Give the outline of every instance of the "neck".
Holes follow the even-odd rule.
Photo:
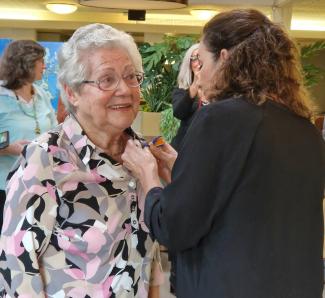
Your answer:
[[[85,132],[87,136],[95,145],[101,149],[107,154],[112,157],[116,160],[121,162],[121,156],[124,151],[128,138],[126,134],[122,131],[114,131],[116,132],[110,131],[108,132],[103,129],[99,129],[95,127],[90,127],[88,121],[88,125],[83,125],[87,123],[85,123],[75,115],[75,117]]]
[[[33,87],[31,83],[28,83],[19,88],[14,90],[15,94],[20,96],[25,100],[28,102],[31,101],[32,97],[33,97],[34,93]]]

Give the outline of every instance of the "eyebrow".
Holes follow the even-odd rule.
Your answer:
[[[115,71],[115,68],[108,66],[107,67],[105,66],[101,68],[99,67],[102,65],[104,64],[102,64],[98,66],[96,70],[96,71],[103,72],[110,70],[111,71]],[[136,68],[131,64],[127,64],[129,65],[126,65],[122,71],[123,72],[130,69],[133,70],[133,69],[136,70]]]

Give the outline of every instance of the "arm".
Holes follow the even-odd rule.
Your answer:
[[[8,183],[7,192],[7,198],[4,210],[4,221],[1,239],[1,262],[0,271],[5,282],[5,289],[11,297],[21,296],[36,297],[45,297],[43,279],[41,269],[42,264],[41,256],[47,248],[55,222],[58,203],[58,195],[56,191],[52,173],[52,166],[46,151],[37,144],[33,143],[24,151],[20,160],[20,164]]]
[[[149,290],[148,298],[159,298],[160,296],[160,286],[151,286],[150,285]]]
[[[172,174],[172,182],[163,189],[159,187],[152,188],[147,195],[145,205],[145,222],[154,238],[173,252],[181,251],[196,246],[209,231],[212,225],[227,203],[238,182],[243,169],[258,126],[262,117],[257,108],[245,111],[246,106],[240,111],[224,108],[224,104],[216,103],[199,112],[185,139],[184,144],[175,163]]]
[[[189,93],[189,90],[187,90],[179,88],[175,88],[172,93],[172,100],[173,112],[174,116],[180,120],[184,120],[188,118],[192,115],[196,108],[192,106],[195,105],[195,96],[192,98]]]
[[[164,274],[162,268],[160,254],[160,248],[159,244],[155,241],[153,248],[154,246],[154,254],[152,262],[151,273],[150,282],[149,293],[148,297],[151,298],[159,298],[160,296],[160,287],[164,282]]]
[[[30,143],[30,141],[26,140],[20,140],[11,144],[7,147],[3,149],[0,149],[0,155],[19,155],[21,154],[23,149],[26,144]]]

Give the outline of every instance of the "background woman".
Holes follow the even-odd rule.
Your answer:
[[[182,141],[193,119],[194,114],[203,103],[201,102],[206,103],[199,89],[197,76],[200,66],[198,55],[198,49],[199,45],[198,43],[191,46],[187,51],[185,55],[181,65],[180,70],[178,77],[178,87],[173,90],[172,97],[173,113],[175,117],[181,120],[180,126],[178,131],[176,135],[173,139],[171,143],[173,147],[177,150],[179,150]]]
[[[126,165],[140,180],[146,193],[145,220],[153,237],[177,255],[176,295],[181,298],[202,297],[280,298],[321,298],[323,286],[323,221],[322,206],[325,176],[325,148],[321,135],[310,121],[312,114],[307,102],[308,98],[302,81],[297,48],[280,26],[271,22],[266,16],[256,10],[235,10],[218,14],[205,25],[199,49],[200,64],[199,84],[212,103],[198,112],[186,136],[174,166],[172,166],[175,155],[167,144],[159,156],[159,150],[152,151],[160,158],[159,166],[169,160],[172,171],[172,182],[162,190],[157,173],[158,169],[156,161],[147,148],[143,149],[137,147],[135,141],[129,141],[123,159]]]
[[[92,24],[78,29],[62,47],[58,58],[59,64],[58,78],[61,90],[61,97],[71,115],[58,128],[43,135],[35,142],[27,146],[26,150],[8,184],[3,231],[0,242],[2,250],[0,271],[4,281],[5,290],[11,296],[38,297],[148,297],[151,284],[150,297],[158,297],[157,279],[158,265],[152,266],[154,260],[158,260],[159,246],[151,240],[143,219],[144,199],[141,188],[134,177],[120,163],[127,139],[138,138],[130,128],[137,114],[140,101],[140,85],[143,79],[141,57],[132,37],[109,26],[101,24]]]
[[[9,131],[10,143],[8,147],[0,150],[0,232],[2,224],[2,211],[5,199],[5,183],[8,173],[22,151],[25,144],[37,137],[57,124],[55,113],[51,105],[50,98],[50,94],[38,86],[33,83],[42,79],[42,75],[45,68],[44,59],[45,50],[41,45],[31,40],[18,40],[10,43],[5,50],[0,62],[0,132],[5,131]]]

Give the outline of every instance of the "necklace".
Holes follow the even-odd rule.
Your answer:
[[[35,127],[34,131],[36,135],[40,135],[41,133],[41,131],[38,119],[37,118],[36,108],[35,101],[34,97],[32,97],[31,101],[32,99],[33,114],[32,118],[34,119],[35,123]],[[20,109],[25,115],[30,117],[24,110],[21,105],[17,94],[15,93],[16,98],[18,102]]]

